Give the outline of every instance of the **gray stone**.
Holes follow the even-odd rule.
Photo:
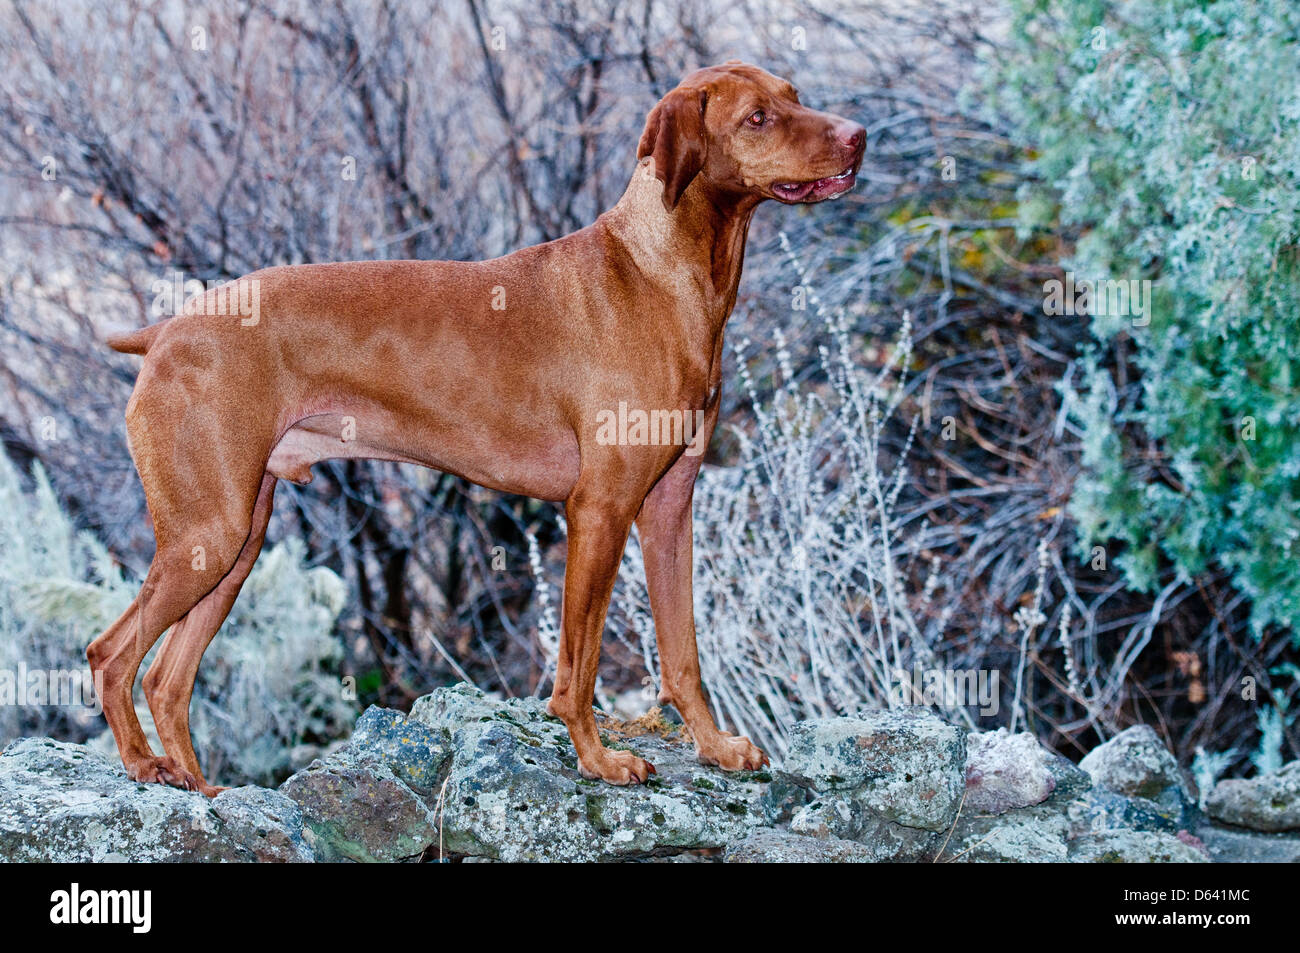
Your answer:
[[[965,807],[939,860],[947,862],[1001,862],[1024,863],[1062,862],[1067,859],[1067,841],[1069,834],[1069,823],[1063,812],[1048,806],[1040,805],[1010,810],[996,815],[966,815]]]
[[[302,814],[305,840],[311,845],[319,861],[385,862],[417,858],[439,839],[435,818],[425,802],[379,758],[349,750],[316,761],[284,782],[279,790],[298,804]]]
[[[761,801],[770,775],[765,772],[730,773],[700,765],[678,726],[664,725],[663,734],[651,733],[623,740],[610,735],[605,742],[632,749],[655,765],[657,772],[646,785],[622,787],[582,778],[565,725],[545,712],[544,702],[536,699],[494,700],[466,685],[436,691],[415,702],[410,719],[450,735],[454,753],[436,810],[443,827],[444,845],[454,853],[514,861],[544,860],[573,861],[628,859],[685,850],[721,847],[740,839],[765,821]]]
[[[1111,830],[1075,838],[1069,843],[1068,860],[1075,863],[1204,863],[1209,859],[1203,848],[1198,847],[1195,838],[1185,835],[1186,839],[1166,833],[1119,830]]]
[[[796,783],[820,795],[833,793],[857,802],[874,815],[897,824],[932,831],[946,831],[955,817],[965,784],[965,733],[929,712],[918,708],[862,712],[856,717],[817,720],[796,724],[791,732],[789,752],[782,768]]]
[[[0,754],[0,861],[393,861],[460,857],[467,861],[804,862],[1171,862],[1300,861],[1300,837],[1210,825],[1187,797],[1177,767],[1149,729],[1131,729],[1083,759],[1085,771],[1024,735],[988,732],[968,736],[922,708],[879,711],[794,725],[788,759],[778,770],[733,773],[699,765],[683,726],[646,716],[631,726],[597,718],[605,744],[636,751],[659,769],[645,786],[620,787],[582,778],[566,728],[535,699],[498,700],[462,684],[418,699],[410,716],[378,707],[364,712],[349,743],[289,778],[278,791],[243,786],[209,800],[196,793],[129,781],[119,763],[85,747],[40,739],[20,739]],[[1264,778],[1222,782],[1208,797],[1215,816],[1239,825],[1293,826],[1300,767],[1294,764]]]
[[[872,817],[859,802],[846,797],[838,797],[831,795],[822,795],[796,810],[790,822],[790,830],[795,834],[817,838],[853,839],[859,836]]]
[[[1293,761],[1275,772],[1250,779],[1232,779],[1220,781],[1209,794],[1206,803],[1206,812],[1217,820],[1258,831],[1273,832],[1300,830],[1300,761]]]
[[[452,755],[449,732],[442,729],[435,730],[399,711],[372,706],[366,710],[358,721],[349,744],[349,750],[373,756],[385,763],[393,774],[419,794],[426,796],[434,795]]]
[[[1138,725],[1127,729],[1089,753],[1080,763],[1080,767],[1087,771],[1095,785],[1129,796],[1153,799],[1170,787],[1182,787],[1182,781],[1176,760],[1164,746],[1152,728],[1146,725]]]
[[[157,784],[131,782],[120,763],[101,757],[84,746],[26,737],[8,744],[0,758],[0,861],[117,862],[311,860],[291,807],[268,792],[269,797],[238,791],[226,792],[220,808],[203,795]]]
[[[1195,830],[1196,836],[1205,846],[1214,862],[1229,863],[1259,862],[1264,863],[1300,863],[1300,836],[1295,835],[1262,833],[1205,825]]]
[[[1176,789],[1170,789],[1162,793],[1159,800],[1126,796],[1109,790],[1094,789],[1064,806],[1070,821],[1071,836],[1123,829],[1154,832],[1175,833],[1195,827],[1199,821],[1191,802],[1183,800]]]
[[[244,786],[224,791],[211,802],[213,811],[224,823],[227,830],[250,849],[258,862],[311,862],[315,860],[313,849],[306,843],[302,814],[295,802],[280,791],[252,786]]]
[[[870,849],[860,844],[836,838],[809,837],[786,831],[764,828],[754,831],[726,849],[723,860],[727,863],[869,863],[876,859]]]
[[[944,839],[943,833],[899,824],[880,815],[856,799],[824,795],[796,812],[790,824],[790,831],[798,835],[831,840],[851,840],[862,844],[874,862],[921,862],[931,860],[938,851]]]
[[[771,771],[772,780],[765,790],[762,800],[762,809],[766,818],[769,823],[776,824],[788,822],[798,810],[812,799],[813,794],[801,779],[778,768]]]
[[[989,732],[971,733],[967,738],[966,784],[963,810],[976,814],[996,814],[1041,803],[1056,790],[1056,781],[1051,762],[1056,757],[1044,749],[1033,735],[1026,733],[1011,735],[1004,728]]]
[[[640,858],[631,858],[624,862],[631,863],[656,864],[713,864],[720,863],[724,860],[719,849],[709,849],[697,851],[688,851],[676,853],[651,855]]]
[[[488,721],[500,713],[500,706],[507,704],[500,699],[484,693],[471,685],[463,682],[456,685],[438,689],[417,699],[413,705],[409,718],[439,732],[453,733],[456,728],[473,721]],[[541,711],[543,717],[552,717],[544,713],[544,705]]]
[[[1063,805],[1084,795],[1093,788],[1093,781],[1088,773],[1065,757],[1049,751],[1047,765],[1054,782],[1054,790],[1044,803],[1055,805]]]

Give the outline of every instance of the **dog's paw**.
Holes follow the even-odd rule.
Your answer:
[[[617,750],[601,747],[592,757],[580,758],[579,771],[584,777],[590,780],[600,779],[614,785],[627,785],[645,783],[650,775],[656,773],[654,766],[631,752]]]
[[[169,757],[149,757],[137,760],[126,766],[128,776],[131,780],[142,783],[157,783],[192,791],[201,791],[200,781]]]
[[[701,763],[717,766],[727,771],[757,770],[768,764],[769,760],[763,751],[753,744],[748,738],[719,731],[715,737],[706,743],[701,743],[697,737],[697,758]]]

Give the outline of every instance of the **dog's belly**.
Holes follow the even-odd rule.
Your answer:
[[[571,436],[549,441],[503,440],[472,431],[458,433],[454,440],[427,427],[396,428],[380,414],[355,416],[349,414],[327,413],[305,417],[289,428],[272,450],[265,469],[275,477],[304,485],[312,480],[311,466],[329,459],[374,459],[417,464],[461,477],[491,489],[554,501],[565,500],[578,478],[579,458],[577,441]]]

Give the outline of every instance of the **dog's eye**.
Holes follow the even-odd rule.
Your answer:
[[[767,122],[767,114],[763,110],[758,109],[748,116],[746,121],[749,126],[756,127],[761,127]]]

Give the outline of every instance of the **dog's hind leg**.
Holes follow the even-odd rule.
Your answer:
[[[166,754],[197,782],[198,790],[211,797],[223,790],[207,783],[204,779],[192,742],[189,717],[192,694],[200,663],[204,653],[229,613],[261,550],[271,514],[276,478],[267,473],[263,478],[254,507],[249,534],[229,572],[172,628],[145,676],[143,688]]]
[[[136,781],[165,783],[198,791],[200,779],[171,757],[154,756],[136,716],[132,699],[133,686],[143,658],[162,634],[212,592],[235,564],[249,536],[254,493],[232,492],[238,481],[213,482],[204,503],[207,519],[195,520],[192,488],[186,487],[184,499],[168,499],[147,493],[154,518],[158,547],[140,592],[128,610],[87,648],[87,656],[103,708],[129,777]],[[177,533],[181,513],[187,514],[189,522]],[[168,724],[157,725],[162,738],[172,729]],[[225,490],[223,499],[213,499],[219,487]]]
[[[112,731],[129,777],[135,781],[163,783],[198,791],[199,780],[170,758],[154,756],[136,716],[132,699],[133,686],[142,660],[164,631],[198,603],[214,585],[213,573],[194,570],[194,559],[188,550],[159,548],[140,592],[127,612],[87,647],[87,657],[100,697],[105,717]]]

